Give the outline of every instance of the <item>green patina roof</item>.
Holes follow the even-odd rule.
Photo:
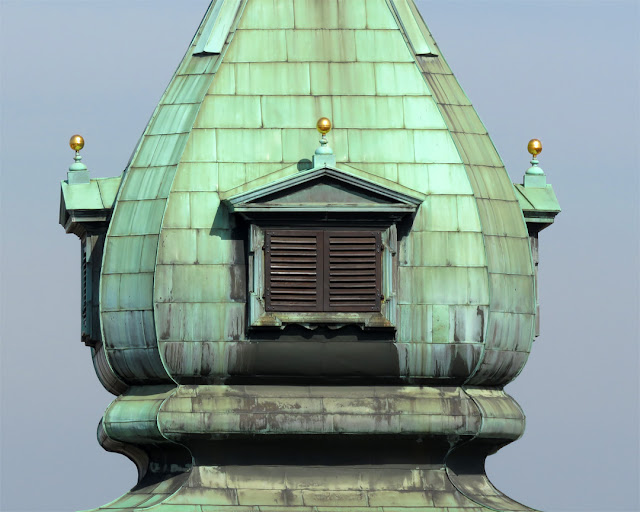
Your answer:
[[[144,372],[167,378],[158,352],[185,341],[242,339],[245,305],[233,298],[231,221],[221,204],[221,195],[243,193],[299,172],[299,162],[312,156],[319,143],[314,121],[325,115],[335,126],[328,136],[339,168],[392,189],[396,186],[426,195],[406,244],[407,262],[399,268],[399,342],[428,351],[430,355],[407,358],[406,374],[434,371],[422,362],[440,359],[425,343],[461,343],[480,352],[471,359],[487,360],[487,375],[481,362],[476,371],[479,381],[495,372],[495,362],[504,351],[512,361],[495,378],[509,379],[524,364],[531,343],[535,310],[533,274],[525,224],[511,183],[481,122],[442,57],[412,2],[376,0],[328,1],[299,0],[283,1],[251,0],[227,4],[239,8],[232,24],[210,20],[222,12],[214,2],[152,118],[127,172],[109,229],[102,280],[102,318],[105,330],[113,339],[132,338],[128,351],[112,351],[112,363],[127,379]],[[426,249],[439,239],[447,240],[447,261],[439,266]],[[449,320],[457,317],[459,326],[475,323],[478,307],[486,311],[483,328],[456,333]],[[516,346],[504,326],[511,323],[523,336]],[[227,41],[219,50],[207,46],[212,38]],[[198,355],[182,371],[197,373]],[[228,36],[211,34],[210,29],[229,30]],[[433,326],[423,333],[413,326],[426,325]],[[229,350],[223,345],[212,345],[208,350]],[[135,326],[156,325],[156,331]],[[484,332],[494,333],[483,344]],[[221,353],[215,361],[227,361]]]
[[[67,210],[71,210],[112,209],[121,181],[121,177],[115,177],[113,178],[101,178],[91,179],[89,183],[83,184],[76,184],[70,185],[65,181],[61,182],[62,199],[64,206]]]
[[[113,210],[104,247],[100,280],[100,321],[104,342],[96,345],[96,368],[103,380],[130,387],[107,411],[98,435],[119,443],[182,443],[193,435],[260,434],[434,434],[456,444],[464,434],[496,445],[519,437],[525,424],[521,409],[498,388],[516,377],[526,362],[534,336],[536,312],[535,274],[525,216],[558,213],[557,202],[551,188],[514,188],[484,126],[447,65],[412,0],[214,0],[149,123],[122,178],[63,186],[63,210]],[[248,328],[247,310],[261,297],[246,280],[262,282],[259,265],[247,263],[262,250],[256,228],[240,224],[234,210],[246,213],[266,198],[288,198],[277,208],[312,208],[302,181],[321,176],[318,187],[341,182],[341,197],[352,215],[355,195],[370,208],[405,214],[398,238],[388,237],[386,266],[381,271],[392,333],[385,344],[366,337],[334,343],[321,331],[306,340],[264,339]],[[442,466],[425,472],[424,486],[408,489],[414,470],[405,468],[394,488],[362,487],[368,477],[346,475],[339,490],[334,478],[320,491],[272,467],[267,484],[282,481],[282,486],[243,488],[254,476],[238,478],[241,486],[201,465],[187,478],[168,478],[153,488],[138,487],[106,509],[210,510],[328,510],[373,507],[391,511],[404,506],[417,510],[528,510],[496,491],[484,475],[446,474]],[[276,387],[257,386],[264,397],[249,396],[249,386],[219,385],[229,378],[299,376],[300,367],[318,384],[335,375],[408,383],[405,387],[317,388],[293,386],[281,397]],[[317,118],[329,116],[335,128],[328,134],[336,164],[309,170],[319,140],[315,125]],[[461,395],[448,405],[441,392]],[[421,394],[421,400],[405,401],[412,393]]]
[[[527,221],[529,222],[552,223],[555,217],[561,210],[560,206],[554,191],[551,185],[547,185],[543,187],[526,187],[523,185],[515,184],[516,196]]]
[[[78,222],[106,222],[110,216],[121,181],[121,177],[109,178],[100,178],[88,180],[88,171],[83,171],[87,179],[88,183],[71,183],[67,180],[61,182],[61,199],[59,215],[59,223],[69,232],[82,233],[83,229],[78,230]]]
[[[213,2],[145,131],[123,179],[108,232],[101,281],[101,316],[109,362],[122,379],[167,379],[168,360],[158,354],[186,341],[202,344],[180,370],[199,373],[203,350],[218,354],[210,371],[224,373],[231,348],[224,343],[244,339],[245,303],[234,295],[241,257],[233,235],[234,221],[221,201],[299,173],[318,148],[317,118],[328,116],[335,126],[328,136],[336,158],[336,168],[391,190],[424,198],[402,247],[404,258],[398,270],[398,349],[415,355],[400,357],[402,375],[426,374],[451,365],[459,350],[467,355],[475,381],[507,382],[523,367],[532,343],[535,312],[534,275],[527,230],[518,197],[490,138],[411,1],[361,0],[278,0],[221,0]]]

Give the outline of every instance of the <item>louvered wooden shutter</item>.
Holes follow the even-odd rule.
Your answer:
[[[267,231],[265,243],[265,270],[266,284],[265,295],[267,311],[322,311],[322,273],[321,260],[323,240],[322,233],[318,231],[304,230],[284,231]]]
[[[380,232],[374,231],[326,231],[325,235],[324,252],[324,311],[365,312],[371,312],[380,311],[380,300],[381,276],[380,272],[381,250]]]
[[[90,270],[88,267],[86,251],[86,241],[82,239],[81,246],[81,335],[84,336],[90,334],[90,317],[91,313],[89,310],[89,295],[88,291],[89,285],[88,281],[91,277],[90,274]]]
[[[381,240],[379,231],[274,230],[265,232],[265,307],[267,311],[380,312],[381,266]]]

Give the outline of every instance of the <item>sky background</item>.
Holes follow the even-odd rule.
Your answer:
[[[521,376],[506,389],[523,407],[528,421],[524,437],[488,459],[488,475],[499,489],[525,504],[549,511],[639,511],[639,269],[640,3],[636,1],[417,0],[417,4],[442,51],[485,124],[513,180],[518,182],[529,165],[526,143],[535,136],[544,142],[540,162],[564,209],[553,226],[541,233],[540,291],[543,331]],[[89,351],[79,340],[79,241],[58,226],[59,186],[73,158],[67,139],[76,132],[86,137],[83,160],[95,178],[120,175],[208,5],[208,0],[67,1],[0,0],[0,288],[1,466],[0,509],[4,511],[69,511],[95,507],[111,501],[136,483],[136,467],[123,456],[102,451],[95,438],[97,422],[113,397],[102,388],[94,374]]]

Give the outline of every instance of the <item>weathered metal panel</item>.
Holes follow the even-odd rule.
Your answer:
[[[66,210],[75,210],[80,209],[99,210],[104,208],[104,206],[97,180],[92,180],[88,183],[84,184],[74,184],[70,185],[64,181],[61,184],[63,205]]]
[[[455,105],[471,105],[471,103],[453,75],[448,69],[445,73],[429,72],[431,65],[438,66],[446,66],[445,62],[438,59],[419,59],[418,61],[425,73],[425,77],[435,97],[438,104]]]
[[[432,194],[447,194],[472,195],[473,193],[469,180],[463,165],[459,164],[430,164],[428,167],[428,191]]]
[[[328,0],[321,2],[311,2],[304,0],[293,0],[294,4],[294,15],[296,23],[296,28],[305,29],[364,29],[366,21],[365,0],[351,0],[347,2],[336,0]]]
[[[262,126],[266,128],[295,128],[308,129],[309,125],[303,121],[306,119],[315,119],[325,116],[335,120],[335,116],[332,109],[332,98],[328,96],[261,96],[262,120]],[[346,127],[343,122],[339,125]]]
[[[314,63],[309,64],[311,84],[311,94],[316,95],[376,95],[376,75],[374,69],[375,64],[362,62],[352,63],[329,62],[323,63]]]
[[[160,237],[160,244],[157,260],[158,264],[179,264],[194,265],[198,260],[197,255],[196,234],[196,230],[178,229],[170,229],[166,228],[162,230]]]
[[[454,232],[459,231],[458,212],[458,204],[456,195],[431,195],[426,198],[417,215],[414,221],[413,230],[418,231],[441,231]]]
[[[415,13],[411,8],[411,3],[406,0],[391,0],[391,3],[401,23],[407,38],[412,48],[415,55],[435,55],[434,48],[433,49],[419,26],[416,18],[417,10]]]
[[[450,306],[448,305],[444,305],[434,304],[432,307],[432,343],[447,343],[452,340],[452,336],[450,336],[450,312],[449,314]]]
[[[174,77],[172,85],[166,92],[163,101],[164,104],[199,104],[210,86],[212,77],[211,74],[203,74],[201,75],[178,75]],[[210,59],[200,59],[207,63],[212,62]]]
[[[557,198],[551,185],[547,184],[545,188],[526,187],[522,185],[515,184],[516,195],[519,203],[523,211],[527,211],[536,210],[545,212],[556,213],[561,211]]]
[[[228,266],[220,265],[157,265],[156,272],[156,280],[154,297],[156,302],[192,302],[196,303],[205,302],[232,302],[246,300],[246,284],[244,278],[247,269],[239,265]]]
[[[438,388],[368,387],[364,388],[344,387],[314,387],[250,386],[239,387],[219,386],[179,386],[172,395],[167,396],[159,409],[153,396],[136,400],[145,406],[136,416],[134,399],[125,397],[118,400],[110,407],[109,416],[115,424],[127,419],[146,422],[148,417],[157,411],[157,425],[165,438],[181,441],[183,435],[194,431],[214,435],[242,434],[251,435],[259,432],[266,434],[353,434],[378,433],[474,435],[482,429],[481,415],[476,403],[481,400],[487,410],[486,417],[497,421],[522,418],[521,412],[507,394],[472,399],[459,388]]]
[[[286,43],[287,61],[292,62],[356,62],[356,34],[361,32],[350,30],[323,30],[298,30],[286,31]]]
[[[485,238],[485,245],[487,258],[493,261],[495,266],[492,269],[495,273],[532,275],[532,266],[531,251],[528,238],[517,238],[502,236],[487,236]]]
[[[206,97],[201,105],[201,110],[194,125],[196,128],[214,126],[221,128],[260,128],[262,124],[261,117],[260,97],[256,96],[238,96],[216,95],[210,95]]]
[[[159,303],[155,305],[158,334],[161,341],[190,342],[218,342],[218,340],[238,340],[244,328],[245,306],[239,303],[221,302],[214,303],[193,302],[189,303]],[[221,361],[214,360],[212,355],[212,362],[220,365],[221,375],[227,375],[226,365],[228,364],[226,357]],[[182,362],[167,360],[169,367],[175,367]],[[208,362],[202,361],[203,366],[210,366]]]
[[[211,82],[207,92],[210,94],[222,94],[231,95],[236,93],[236,68],[238,65],[221,62],[215,73],[215,79]]]
[[[489,277],[491,286],[491,310],[494,311],[518,313],[531,314],[535,314],[536,306],[533,276],[527,275],[499,274],[491,273]]]
[[[217,129],[216,136],[218,148],[218,160],[221,162],[261,162],[282,161],[282,132],[278,129],[267,129],[253,130]]]
[[[483,231],[486,235],[495,235],[499,236],[529,238],[526,227],[521,214],[519,204],[515,201],[500,201],[484,199],[477,199],[477,207],[481,215]]]
[[[293,2],[289,1],[271,0],[251,0],[245,7],[237,29],[274,29],[278,28],[287,29],[294,29],[294,15]]]
[[[431,96],[403,96],[404,127],[410,129],[446,129],[447,127],[442,117],[439,113],[436,103]]]
[[[190,227],[196,229],[202,229],[216,227],[230,227],[229,224],[223,224],[215,219],[224,215],[221,210],[220,199],[217,193],[213,192],[192,192],[189,194],[190,206]]]
[[[172,190],[178,192],[201,191],[216,191],[218,188],[218,163],[188,163],[184,162],[179,165],[180,169],[176,173],[172,187]]]
[[[169,197],[166,206],[163,222],[163,228],[188,228],[191,226],[190,203],[190,192],[172,192]]]
[[[130,185],[124,189],[119,199],[120,201],[164,198],[168,197],[175,169],[172,165],[168,167],[155,167],[139,169],[132,173],[130,179]]]
[[[114,395],[117,396],[125,392],[129,388],[114,372],[109,365],[106,357],[103,343],[99,342],[92,349],[92,358],[95,371],[98,378],[105,389]]]
[[[363,30],[355,32],[356,55],[358,61],[369,62],[415,62],[406,45],[400,32],[396,30]],[[343,60],[341,59],[329,59],[332,60]]]
[[[224,57],[225,61],[230,63],[253,62],[284,62],[288,60],[287,55],[287,47],[285,31],[281,30],[239,30],[234,37],[234,42],[229,49]]]
[[[426,304],[398,304],[398,342],[430,343],[432,340],[432,305]]]
[[[449,132],[444,130],[413,130],[415,142],[415,157],[417,162],[428,163],[443,163],[456,164],[460,162],[460,158]]]
[[[190,133],[181,158],[181,162],[215,162],[217,157],[216,146],[216,139],[214,130],[210,129],[193,129]]]
[[[147,132],[148,135],[176,134],[177,133],[187,133],[191,130],[195,116],[199,108],[199,104],[165,104],[160,106],[155,114]],[[171,159],[166,164],[174,164],[178,161]],[[157,166],[160,162],[153,161]]]
[[[123,311],[141,309],[149,306],[152,302],[153,279],[154,277],[152,273],[137,273],[135,274],[120,274],[119,292],[118,309]]]
[[[176,165],[179,161],[182,154],[188,133],[180,133],[176,134],[145,135],[141,148],[131,167],[137,167],[141,168],[148,167],[155,167]],[[184,127],[184,121],[180,120],[180,121]]]
[[[193,51],[194,54],[217,54],[221,53],[235,19],[242,0],[217,0],[210,5],[208,16],[205,17],[206,22],[202,24],[202,30]]]
[[[487,330],[487,335],[488,344],[496,350],[514,350],[520,352],[528,352],[531,348],[535,322],[535,315],[531,314],[517,313],[511,313],[492,311],[492,321]]]
[[[482,267],[486,266],[486,259],[483,242],[483,238],[480,233],[435,231],[423,232],[416,231],[403,238],[400,255],[400,264],[404,266],[448,266],[455,267],[460,266],[467,267],[474,266]]]
[[[311,92],[310,73],[310,65],[306,63],[295,63],[282,62],[278,63],[251,63],[227,64],[227,66],[233,66],[235,79],[235,93],[247,95],[307,95]],[[314,90],[312,94],[323,94],[323,92]]]
[[[347,171],[357,175],[359,174],[366,179],[372,181],[377,182],[392,189],[395,184],[397,184],[406,189],[411,189],[414,187],[406,187],[398,182],[398,170],[399,164],[395,163],[367,163],[357,162],[357,168],[347,164],[343,164],[341,167]],[[413,164],[402,164],[408,166]]]
[[[189,325],[183,332],[186,340],[161,342],[160,347],[165,363],[172,378],[179,382],[193,382],[195,375],[199,382],[206,383],[212,383],[220,379],[220,375],[227,375],[227,363],[232,345],[227,342],[208,342],[192,341],[191,335],[194,331]],[[218,336],[217,339],[228,337],[230,333],[226,327],[224,317],[236,313],[228,308],[224,308],[223,320],[205,335],[208,336]],[[221,331],[217,330],[219,325]],[[223,307],[217,310],[222,311]]]
[[[161,441],[165,440],[158,428],[157,419],[161,404],[174,392],[173,388],[165,386],[145,386],[144,390],[133,386],[128,393],[120,397],[110,405],[105,414],[102,423],[105,433],[112,439],[120,441],[137,443],[142,439],[149,441]]]
[[[112,250],[106,253],[103,260],[102,274],[123,273],[153,272],[155,268],[155,247],[157,247],[158,235],[147,235],[145,236],[130,236],[112,237],[110,241],[112,245]],[[103,293],[107,289],[103,288]]]
[[[164,199],[155,200],[117,201],[116,212],[118,212],[111,221],[109,235],[114,236],[158,234],[159,232],[166,202]]]
[[[466,267],[443,267],[399,267],[399,304],[468,304],[469,300],[468,282],[470,269]]]
[[[375,126],[384,126],[385,130],[404,127],[402,98],[398,97],[362,96],[333,96],[332,101],[333,105],[332,114],[334,123],[341,128],[358,128],[365,129]],[[359,161],[353,157],[353,161]]]
[[[474,195],[478,198],[513,201],[513,186],[510,181],[505,179],[504,170],[501,168],[487,166],[467,165],[466,168],[471,170],[468,174],[474,191]]]
[[[398,343],[397,348],[399,352],[400,374],[404,376],[423,376],[430,379],[441,379],[445,382],[463,382],[481,360],[483,348],[481,343],[419,343]]]
[[[428,193],[429,166],[427,164],[419,163],[401,163],[395,165],[396,167],[397,178],[394,180],[399,184],[423,193]],[[363,167],[366,169],[373,166],[370,163],[369,167]],[[387,179],[392,179],[394,175],[392,175]]]
[[[378,131],[362,130],[353,130],[348,130],[349,150],[349,159],[353,162],[415,162],[414,149],[414,140],[413,135],[410,131],[402,130],[382,130]],[[391,147],[395,148],[392,153],[387,149]]]
[[[157,349],[151,347],[141,348],[129,348],[125,350],[112,348],[105,345],[105,352],[111,367],[119,378],[126,383],[154,383],[169,381],[168,376],[158,353]],[[104,316],[108,317],[104,324],[113,319],[113,324],[126,323],[126,313],[105,313]],[[130,331],[136,336],[135,328]],[[110,318],[109,315],[114,315],[116,318]]]
[[[484,385],[488,382],[496,386],[504,386],[515,378],[526,363],[529,356],[529,351],[523,352],[515,351],[511,348],[507,351],[503,351],[487,349],[483,355],[483,363],[467,382],[472,385]]]
[[[375,82],[376,94],[381,95],[431,95],[430,91],[426,83],[422,77],[417,66],[413,63],[377,63],[373,65],[375,72]]]
[[[469,105],[455,105],[441,104],[441,110],[443,115],[450,130],[454,132],[480,134],[487,134],[487,130],[480,120],[473,106]]]

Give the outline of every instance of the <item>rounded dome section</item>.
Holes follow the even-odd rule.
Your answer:
[[[406,34],[384,0],[372,0],[336,19],[329,14],[308,18],[294,29],[294,1],[282,2],[280,14],[265,20],[262,0],[249,0],[230,26],[229,37],[206,33],[215,10],[211,7],[147,128],[124,177],[107,237],[101,283],[101,315],[105,358],[119,379],[128,384],[175,382],[184,384],[287,379],[319,382],[348,380],[430,382],[501,386],[515,377],[525,364],[534,334],[535,303],[534,274],[527,230],[508,175],[479,118],[441,56],[422,20],[414,18],[431,56],[420,54],[415,34]],[[367,229],[375,234],[372,257],[377,297],[371,311],[336,306],[323,288],[336,253],[318,244],[315,259],[317,305],[296,307],[294,298],[284,309],[269,297],[272,275],[272,241],[287,231],[286,274],[295,275],[295,262],[308,256],[300,232],[329,247],[341,232],[355,233],[352,243]],[[318,144],[317,119],[329,118],[334,125],[327,135],[336,163],[315,166],[311,159]],[[217,54],[205,51],[201,38],[216,39],[226,41]],[[354,258],[349,287],[365,287]],[[291,277],[288,290],[298,299],[307,285]],[[418,198],[419,207],[404,211],[399,205],[403,197]],[[232,206],[239,196],[248,201],[244,210]]]

